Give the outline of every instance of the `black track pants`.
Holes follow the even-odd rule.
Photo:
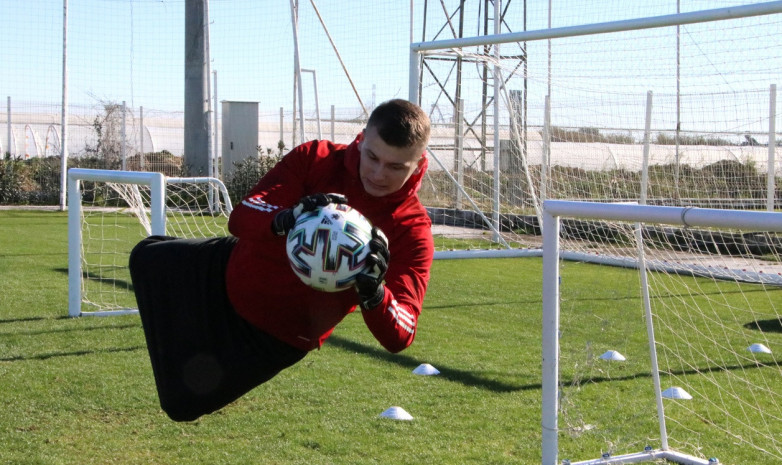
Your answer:
[[[179,239],[163,236],[152,236],[138,243],[130,255],[130,270],[161,406],[172,420],[189,422],[223,407],[303,358],[307,353],[292,347],[260,331],[236,314],[228,300],[225,288],[225,269],[236,239],[232,237],[201,239]]]

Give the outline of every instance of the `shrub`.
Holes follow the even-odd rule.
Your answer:
[[[280,142],[276,152],[267,148],[264,155],[262,147],[257,147],[258,156],[248,158],[235,164],[234,172],[231,177],[225,184],[232,202],[235,203],[241,200],[257,183],[262,177],[282,159],[285,148],[284,143]]]

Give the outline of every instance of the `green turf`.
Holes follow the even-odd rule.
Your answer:
[[[137,316],[67,318],[67,218],[62,212],[0,210],[0,463],[37,464],[107,463],[120,464],[525,464],[540,463],[541,421],[541,259],[436,260],[415,344],[398,355],[386,353],[367,331],[359,314],[347,316],[321,350],[310,353],[303,361],[221,411],[191,423],[172,423],[159,408],[140,322]],[[617,343],[630,355],[642,357],[646,349],[644,328],[622,328],[607,322],[638,307],[637,272],[582,264],[563,264],[563,288],[582,289],[563,301],[563,323],[595,345]],[[605,368],[567,369],[562,374],[564,384],[578,387],[578,400],[602,414],[601,422],[615,421],[624,436],[638,439],[638,451],[655,432],[654,405],[644,406],[643,416],[633,401],[604,411],[601,400],[618,392],[627,392],[637,401],[651,388],[648,367],[635,363]],[[586,434],[562,441],[582,459],[596,458],[604,446],[605,436]],[[590,349],[563,336],[563,357],[589,362]],[[378,418],[390,406],[401,406],[415,417],[410,423]],[[425,361],[442,371],[437,377],[416,377],[410,371]],[[596,275],[612,285],[596,288]]]

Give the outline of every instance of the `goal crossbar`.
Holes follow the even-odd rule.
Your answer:
[[[151,234],[165,234],[165,197],[163,191],[165,187],[165,177],[162,173],[121,171],[72,168],[68,172],[68,271],[69,287],[68,310],[69,316],[74,317],[85,315],[100,316],[133,313],[138,311],[133,309],[114,310],[97,312],[82,312],[81,308],[82,290],[82,258],[81,254],[82,240],[81,217],[82,213],[81,202],[82,198],[81,187],[81,181],[106,182],[118,182],[149,186],[152,193],[152,199],[150,204]]]
[[[782,13],[782,0],[762,3],[689,12],[584,25],[550,28],[526,31],[424,42],[411,43],[410,48],[413,53],[432,51],[456,49],[466,47],[551,39],[643,29],[647,29],[725,20]]]
[[[69,282],[68,313],[70,317],[87,316],[103,316],[136,313],[137,309],[127,308],[93,311],[82,311],[84,268],[83,234],[84,210],[82,204],[84,182],[106,183],[139,186],[145,186],[149,193],[148,204],[146,199],[139,205],[129,205],[136,215],[144,218],[144,226],[147,235],[167,235],[168,215],[177,212],[187,214],[187,210],[178,211],[182,208],[168,198],[167,187],[176,184],[184,186],[201,185],[211,186],[205,194],[209,203],[205,209],[190,213],[198,215],[208,210],[212,213],[230,213],[232,207],[226,187],[219,179],[211,177],[167,177],[161,173],[73,168],[67,174],[68,212],[68,276]],[[124,199],[130,203],[132,199]],[[167,206],[167,201],[173,203]]]

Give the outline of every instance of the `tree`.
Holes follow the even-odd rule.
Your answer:
[[[94,146],[87,142],[85,145],[85,153],[91,156],[102,160],[106,169],[117,169],[121,164],[122,148],[124,143],[122,135],[124,106],[113,102],[109,102],[101,101],[102,112],[95,117],[91,123],[95,135]],[[130,121],[124,122],[132,127],[133,123],[132,115],[131,114]]]

